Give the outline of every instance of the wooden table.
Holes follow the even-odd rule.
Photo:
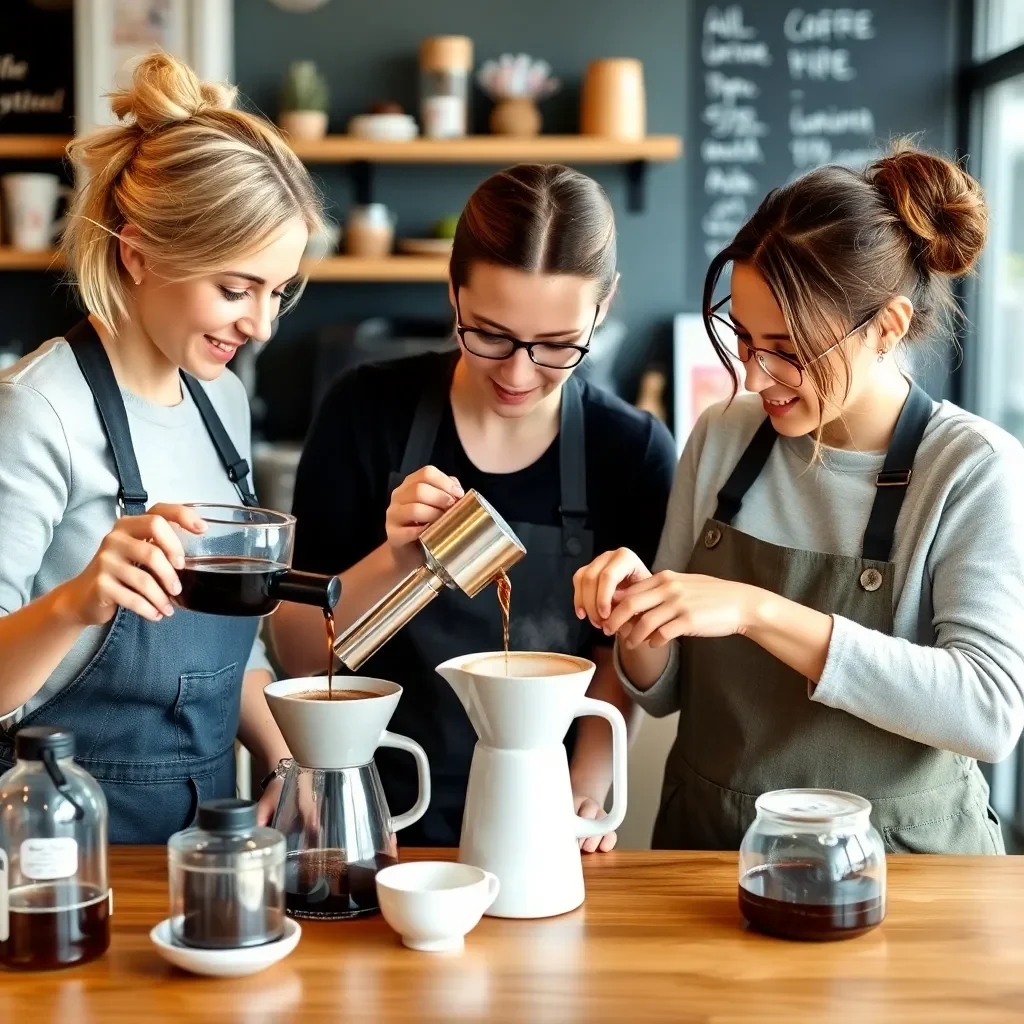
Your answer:
[[[408,952],[380,917],[345,923],[304,923],[302,940],[292,956],[261,974],[232,981],[202,978],[177,971],[158,958],[148,939],[149,928],[167,914],[165,851],[161,848],[115,848],[111,854],[115,907],[112,947],[103,959],[83,967],[45,974],[0,973],[0,1021],[21,1024],[207,1020],[221,1022],[352,1021],[629,1022],[828,1022],[983,1022],[1024,1020],[1024,858],[890,857],[888,918],[879,929],[855,940],[831,944],[796,944],[745,932],[737,911],[735,854],[621,852],[585,857],[588,897],[582,909],[560,918],[537,921],[483,920],[458,956]],[[403,858],[450,856],[450,851],[403,851]]]

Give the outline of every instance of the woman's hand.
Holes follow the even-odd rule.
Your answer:
[[[585,853],[602,852],[609,852],[615,847],[617,840],[617,833],[612,831],[600,836],[593,836],[578,840],[581,851]],[[590,797],[583,795],[574,795],[574,807],[577,814],[581,817],[589,819],[599,819],[607,816],[603,808]]]
[[[94,558],[80,574],[63,585],[58,609],[77,625],[85,626],[102,624],[111,621],[119,605],[150,621],[156,622],[174,613],[170,598],[179,594],[181,587],[176,570],[184,567],[184,549],[170,524],[174,523],[193,533],[200,534],[206,530],[206,524],[198,513],[181,505],[157,504],[142,516],[122,516],[103,540]]]
[[[614,631],[605,629],[605,623],[626,590],[637,583],[650,578],[651,573],[635,553],[625,547],[601,554],[574,574],[574,600],[577,617],[582,620],[587,617],[593,625],[609,634]]]
[[[618,635],[620,643],[630,650],[644,643],[657,648],[680,636],[705,637],[720,637],[746,633],[753,623],[759,599],[764,592],[752,586],[708,576],[664,571],[637,582],[624,591],[602,625],[606,632]]]
[[[457,479],[446,475],[433,466],[426,466],[406,477],[394,491],[386,515],[386,527],[388,543],[396,554],[404,555],[406,549],[416,542],[428,524],[433,523],[459,499],[463,497],[464,491]]]

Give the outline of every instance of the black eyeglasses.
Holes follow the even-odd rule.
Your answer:
[[[805,363],[801,362],[797,356],[755,346],[751,342],[749,334],[717,314],[732,298],[728,296],[709,310],[708,317],[712,332],[720,348],[730,356],[745,364],[753,357],[763,371],[775,381],[787,387],[797,388],[802,385],[805,367],[822,358],[871,324],[877,314],[870,317],[843,337]]]
[[[532,362],[545,368],[568,369],[577,366],[589,351],[600,309],[598,303],[586,343],[582,345],[556,342],[527,342],[502,334],[463,326],[458,294],[455,298],[457,317],[456,332],[466,350],[472,354],[486,359],[503,360],[511,358],[519,348],[526,350]]]

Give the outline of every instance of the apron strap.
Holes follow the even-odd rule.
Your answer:
[[[865,559],[888,561],[891,554],[897,520],[911,479],[912,469],[920,443],[933,411],[932,399],[916,384],[911,381],[911,388],[895,428],[882,469],[876,479],[876,493],[864,536],[862,554]]]
[[[770,455],[778,435],[771,422],[770,417],[766,417],[752,438],[723,487],[719,491],[714,519],[725,524],[731,524],[740,509],[744,497],[764,467]]]
[[[248,487],[248,478],[250,468],[246,460],[240,456],[204,389],[199,381],[183,371],[179,374],[190,393],[230,480],[236,487],[245,506],[253,507],[257,505],[257,499]]]
[[[65,337],[96,402],[110,445],[119,482],[118,502],[126,515],[140,515],[145,513],[148,501],[148,495],[143,485],[132,441],[123,399],[109,360],[93,325],[86,317],[66,333]]]
[[[560,503],[559,510],[562,520],[562,540],[563,552],[572,556],[579,556],[584,549],[584,538],[588,513],[587,494],[585,429],[581,385],[575,376],[570,376],[563,384],[561,398],[559,448],[560,474]]]
[[[585,435],[581,388],[575,377],[569,377],[563,385],[561,398],[559,444],[560,478],[560,496],[559,511],[562,521],[563,550],[570,555],[578,555],[583,552],[588,512],[586,482]],[[421,394],[405,446],[398,477],[399,482],[429,462],[445,409],[453,365],[428,384]]]
[[[132,441],[123,399],[107,354],[91,322],[86,317],[66,333],[65,337],[94,396],[111,447],[119,482],[118,500],[127,515],[145,514],[149,494],[144,489]],[[235,485],[245,505],[251,507],[258,503],[248,486],[249,463],[240,457],[205,391],[197,380],[182,372],[181,376],[192,397],[229,478]]]

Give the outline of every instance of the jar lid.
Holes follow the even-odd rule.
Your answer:
[[[198,810],[197,821],[200,828],[208,832],[225,833],[242,833],[255,828],[257,824],[257,804],[250,800],[228,798],[205,801],[201,803]]]
[[[758,797],[755,805],[757,810],[778,819],[807,824],[827,824],[850,818],[869,817],[872,807],[868,800],[858,795],[843,791],[823,789],[786,789],[767,792]]]
[[[425,71],[470,71],[473,63],[473,44],[471,38],[464,36],[434,36],[421,41],[419,55],[421,69]]]
[[[50,751],[55,758],[73,757],[75,750],[74,734],[70,730],[56,727],[35,726],[21,729],[15,735],[15,757],[24,760],[41,760],[44,751]]]

